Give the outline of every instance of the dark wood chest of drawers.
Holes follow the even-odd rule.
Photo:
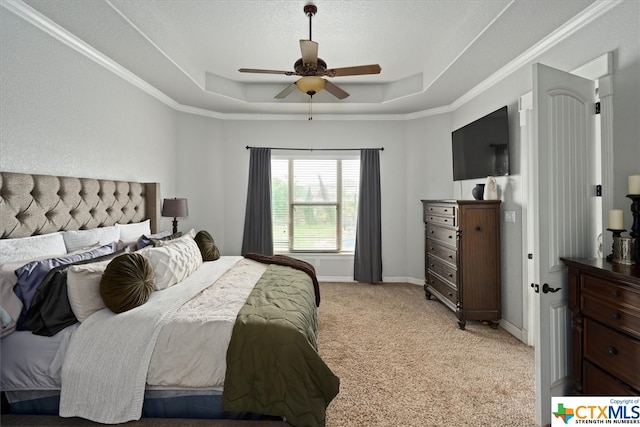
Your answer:
[[[501,316],[501,275],[500,252],[500,201],[422,200],[425,229],[425,283],[424,288],[427,299],[433,296],[455,312],[460,329],[465,329],[467,320],[475,320],[490,321],[492,326],[496,328]]]
[[[568,280],[569,286],[569,305],[572,315],[572,338],[573,346],[572,371],[574,391],[579,394],[590,395],[640,395],[640,267],[611,263],[601,259],[562,259],[569,268]]]

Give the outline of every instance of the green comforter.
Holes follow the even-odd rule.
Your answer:
[[[228,411],[251,412],[260,414],[282,416],[293,426],[325,426],[325,409],[339,391],[339,380],[320,357],[317,351],[318,320],[314,287],[311,279],[306,273],[286,266],[270,265],[257,284],[238,315],[227,353],[227,367],[223,397],[223,410]]]

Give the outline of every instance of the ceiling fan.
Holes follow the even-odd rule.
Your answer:
[[[304,8],[304,12],[309,18],[309,40],[300,40],[302,57],[295,62],[293,71],[286,71],[259,69],[240,68],[238,72],[251,73],[294,75],[302,77],[274,97],[278,99],[284,98],[293,92],[296,88],[312,97],[324,88],[331,94],[339,99],[343,99],[349,96],[349,93],[322,77],[335,77],[374,74],[378,74],[382,71],[380,65],[375,64],[328,69],[325,61],[318,57],[318,43],[312,40],[311,27],[312,17],[317,13],[317,6],[308,3]]]

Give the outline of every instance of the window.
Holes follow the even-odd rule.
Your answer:
[[[355,242],[360,166],[360,158],[292,158],[272,157],[271,164],[272,215],[274,247],[274,252],[354,252]]]

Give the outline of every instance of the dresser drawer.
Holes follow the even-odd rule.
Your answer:
[[[437,240],[445,244],[455,247],[457,243],[456,238],[456,230],[440,227],[434,224],[428,223],[427,226],[427,238]]]
[[[637,392],[610,375],[588,362],[584,362],[584,387],[583,392],[586,395],[601,396],[632,396],[637,395]]]
[[[426,216],[426,221],[432,223],[446,225],[451,226],[455,226],[455,217],[447,217],[431,215]]]
[[[452,286],[456,288],[457,282],[457,273],[456,268],[449,265],[437,258],[432,256],[429,253],[427,260],[428,271],[436,274],[440,276]]]
[[[427,249],[428,255],[433,255],[445,261],[454,265],[457,263],[457,251],[450,247],[445,246],[432,239],[428,239],[427,244]]]
[[[433,215],[443,217],[455,218],[456,211],[456,207],[453,205],[449,206],[437,205],[425,205],[424,207],[423,216],[425,223],[429,217]]]
[[[635,388],[640,389],[640,369],[638,369],[638,361],[640,361],[640,342],[586,317],[584,323],[584,331],[585,335],[584,346],[584,357],[607,372],[619,378],[624,382]]]
[[[450,285],[443,281],[433,274],[428,274],[428,281],[429,287],[436,291],[440,294],[445,297],[451,307],[455,309],[458,300],[457,295],[457,290]]]
[[[622,331],[640,338],[640,311],[634,310],[620,304],[610,303],[609,300],[605,300],[600,296],[586,291],[582,293],[581,302],[581,309],[584,314]]]
[[[618,304],[632,308],[637,310],[640,305],[640,292],[629,287],[615,284],[610,281],[589,275],[585,274],[581,274],[581,282],[582,292],[596,296],[600,299],[604,299],[613,304]]]

